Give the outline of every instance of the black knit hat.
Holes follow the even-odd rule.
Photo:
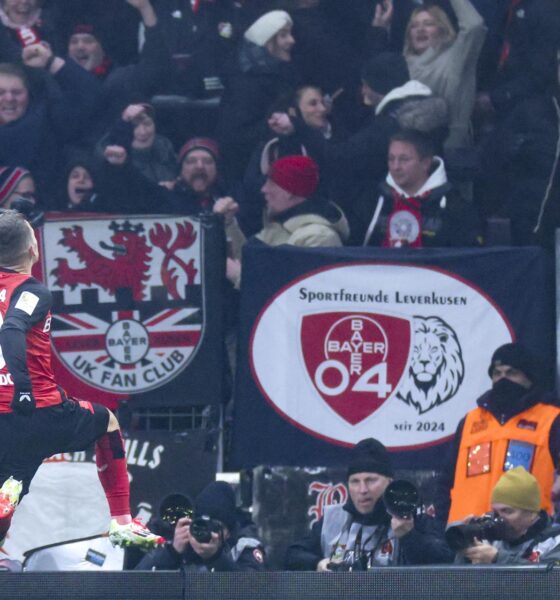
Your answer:
[[[347,475],[349,478],[354,473],[368,472],[380,474],[389,477],[393,477],[393,470],[390,455],[383,444],[374,438],[366,438],[354,446],[351,451],[351,457],[348,468]]]
[[[220,521],[227,526],[230,531],[234,529],[237,522],[235,495],[232,487],[227,482],[218,481],[208,484],[196,498],[194,504],[194,517],[206,516]]]
[[[496,349],[492,357],[488,371],[489,376],[492,377],[493,369],[498,366],[506,365],[522,371],[533,384],[536,378],[535,364],[534,359],[528,349],[518,343],[507,343]]]
[[[371,59],[365,64],[362,70],[362,79],[372,90],[380,94],[385,95],[393,89],[402,86],[410,80],[410,77],[406,60],[402,54],[391,52],[382,52]]]

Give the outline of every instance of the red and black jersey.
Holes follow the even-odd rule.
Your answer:
[[[14,386],[21,390],[32,389],[38,408],[59,404],[63,400],[55,381],[51,366],[50,328],[51,324],[51,295],[47,288],[33,277],[6,269],[0,269],[0,413],[11,412],[10,404],[14,393]]]

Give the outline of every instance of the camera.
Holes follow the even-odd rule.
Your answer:
[[[505,521],[493,513],[489,513],[474,519],[467,523],[454,526],[448,528],[445,535],[448,544],[452,550],[456,552],[465,549],[473,544],[475,539],[486,540],[490,542],[504,539],[505,527]]]
[[[401,518],[411,518],[416,515],[418,507],[420,503],[420,498],[419,493],[415,485],[406,480],[393,480],[387,487],[384,492],[383,499],[387,512],[394,516]]]
[[[368,553],[361,553],[358,557],[351,560],[343,560],[342,562],[336,561],[332,561],[327,564],[327,568],[331,571],[336,572],[342,572],[365,571],[368,569]]]
[[[206,515],[202,515],[195,518],[190,525],[190,534],[200,543],[209,543],[212,537],[212,533],[221,533],[223,529],[223,526],[221,522]]]
[[[192,506],[192,501],[184,495],[178,493],[167,496],[162,502],[159,509],[160,517],[162,521],[171,526],[174,527],[179,519],[185,517],[192,518],[193,513]]]

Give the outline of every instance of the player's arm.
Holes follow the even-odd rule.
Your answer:
[[[2,325],[0,329],[0,347],[8,370],[14,383],[14,394],[12,404],[13,410],[28,414],[34,409],[35,403],[32,392],[31,380],[27,366],[27,350],[26,335],[33,325],[45,319],[51,304],[50,292],[41,284],[32,279],[25,282],[17,288],[12,297]]]

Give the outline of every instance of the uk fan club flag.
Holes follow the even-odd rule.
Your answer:
[[[64,369],[94,394],[101,392],[126,396],[143,393],[162,386],[179,376],[195,357],[203,338],[205,322],[203,295],[204,265],[202,261],[201,224],[195,219],[172,217],[99,216],[86,218],[47,220],[41,229],[43,279],[53,294],[52,342],[55,358]]]

